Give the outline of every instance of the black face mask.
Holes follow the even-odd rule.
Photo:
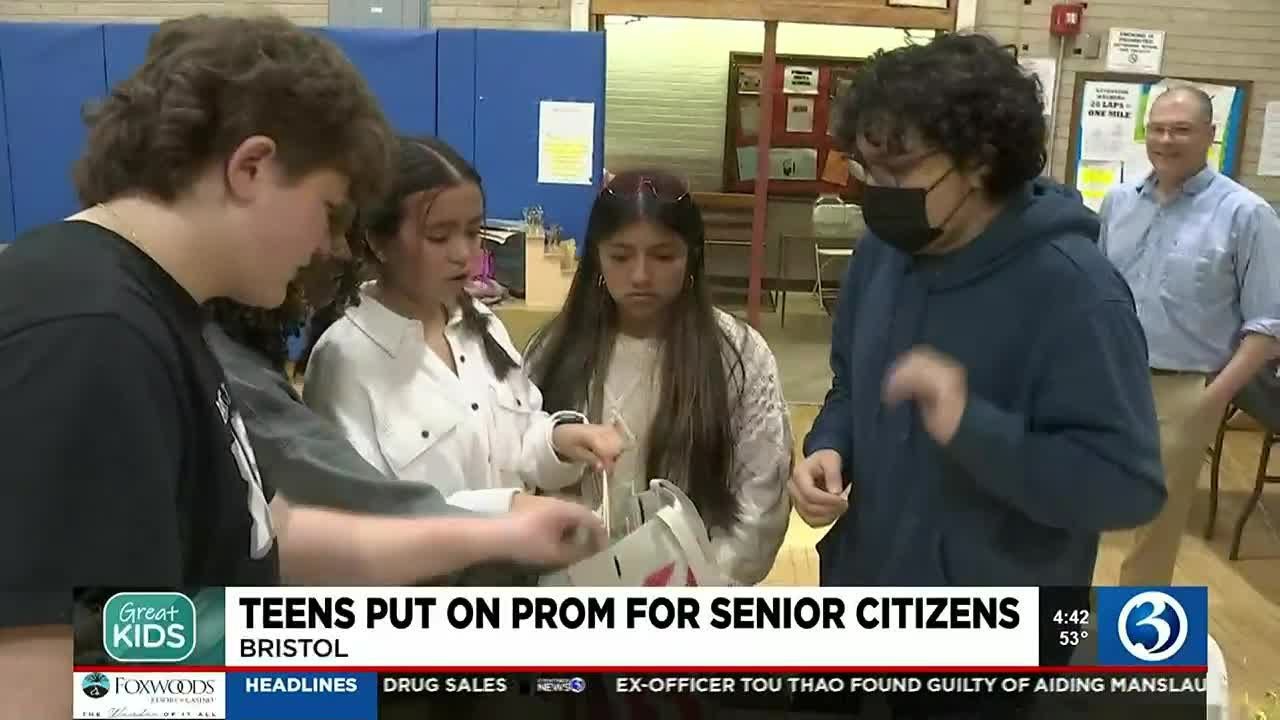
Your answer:
[[[864,191],[862,210],[867,228],[881,240],[907,254],[917,253],[935,241],[941,234],[945,225],[968,199],[968,192],[937,228],[929,224],[926,202],[929,193],[952,173],[954,166],[927,188],[908,188],[868,185]]]

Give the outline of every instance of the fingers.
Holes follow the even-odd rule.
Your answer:
[[[821,489],[812,489],[806,493],[792,485],[792,495],[796,508],[805,514],[826,517],[842,514],[848,507],[848,500],[844,493],[829,493]]]
[[[843,481],[839,464],[827,456],[819,456],[818,461],[821,468],[820,488],[824,488],[828,494],[847,496],[847,489]]]
[[[842,488],[832,492],[827,490],[827,483],[831,481],[825,475],[821,477],[815,476],[814,470],[821,472],[821,466],[807,461],[799,466],[789,482],[789,491],[798,514],[809,524],[815,527],[827,525],[846,512],[848,508],[847,494]],[[838,487],[839,479],[837,474],[834,480]]]
[[[525,516],[526,520],[519,526],[517,541],[512,548],[512,555],[516,561],[549,568],[568,566],[598,552],[607,546],[608,540],[601,522],[590,509],[573,502],[543,497],[538,506]]]
[[[588,513],[589,517],[586,522],[585,526],[588,532],[589,532],[588,555],[605,549],[609,543],[609,538],[601,519],[592,513]]]
[[[929,347],[922,346],[912,349],[900,357],[888,371],[883,391],[883,399],[886,404],[893,405],[912,398],[927,405],[936,401],[948,383],[954,384],[959,370],[959,377],[963,379],[963,371],[953,360]]]
[[[622,438],[613,426],[594,426],[584,437],[584,449],[587,456],[584,461],[590,463],[596,472],[611,471],[623,449]]]
[[[573,503],[573,511],[566,514],[564,518],[565,524],[560,526],[562,540],[556,545],[555,554],[559,556],[554,563],[562,565],[568,565],[590,556],[606,548],[608,544],[608,537],[601,521],[593,512]]]
[[[584,506],[577,503],[562,501],[557,501],[563,508],[565,512],[563,520],[565,525],[573,530],[573,536],[586,546],[587,550],[594,553],[608,545],[608,538],[602,521],[598,515]]]
[[[535,501],[530,498],[536,498],[536,496],[522,489],[512,495],[510,504],[508,508],[510,512],[521,512],[530,508]]]
[[[811,527],[817,528],[824,527],[831,524],[848,511],[848,504],[844,496],[832,496],[839,500],[838,504],[830,506],[806,504],[797,499],[794,504],[797,514]]]
[[[849,491],[842,482],[841,470],[842,460],[837,452],[822,450],[814,453],[798,465],[789,483],[789,490],[798,513],[810,526],[817,527],[828,525],[847,511]]]
[[[888,373],[883,392],[883,399],[887,404],[894,405],[921,393],[924,387],[924,366],[925,362],[922,352],[913,350],[896,361]]]

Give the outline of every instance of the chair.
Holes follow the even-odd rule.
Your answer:
[[[819,302],[828,315],[833,315],[839,292],[838,288],[824,287],[823,276],[824,269],[832,262],[840,258],[851,259],[854,253],[854,249],[849,247],[837,247],[823,246],[815,244],[814,250],[815,254],[816,281],[814,291]]]
[[[1263,428],[1264,436],[1255,477],[1255,485],[1235,525],[1229,557],[1233,561],[1238,559],[1242,535],[1246,522],[1260,503],[1263,491],[1267,484],[1280,483],[1280,476],[1268,475],[1268,465],[1272,447],[1280,438],[1280,405],[1274,373],[1274,369],[1267,369],[1242,389],[1228,406],[1221,420],[1211,453],[1210,496],[1209,515],[1205,532],[1206,539],[1211,538],[1214,531],[1218,505],[1220,464],[1226,432],[1235,430],[1228,427],[1229,419],[1238,411],[1242,411],[1256,420]]]

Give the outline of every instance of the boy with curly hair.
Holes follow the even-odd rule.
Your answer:
[[[841,286],[831,348],[833,382],[790,483],[797,511],[813,527],[835,523],[819,544],[820,583],[831,586],[1089,586],[1102,531],[1138,526],[1153,517],[1164,501],[1156,421],[1147,369],[1146,344],[1127,285],[1098,249],[1099,221],[1071,190],[1039,177],[1045,163],[1046,126],[1037,82],[989,37],[959,34],[888,52],[870,63],[840,107],[838,136],[868,173],[863,209],[868,230]]]
[[[361,76],[336,46],[278,17],[196,17],[164,23],[152,37],[143,65],[87,114],[88,142],[74,175],[84,210],[68,219],[29,231],[0,256],[0,455],[6,459],[0,506],[0,716],[19,718],[70,717],[72,608],[95,602],[73,589],[277,585],[284,578],[294,583],[408,584],[485,558],[502,557],[532,564],[563,565],[592,549],[564,539],[579,527],[601,530],[587,509],[560,502],[510,516],[441,518],[384,517],[288,506],[260,474],[254,451],[220,366],[202,335],[202,303],[219,297],[260,309],[279,306],[299,269],[343,244],[354,206],[380,194],[389,176],[393,135]]]

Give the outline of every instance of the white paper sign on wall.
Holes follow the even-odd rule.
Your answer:
[[[1036,76],[1040,82],[1045,116],[1051,116],[1054,110],[1055,92],[1055,79],[1057,71],[1057,64],[1056,59],[1049,57],[1023,57],[1018,60],[1026,73]]]
[[[1106,67],[1108,71],[1149,74],[1157,74],[1161,72],[1165,42],[1165,31],[1119,28],[1111,28],[1109,37]]]
[[[818,94],[818,86],[819,72],[817,67],[787,66],[784,72],[784,93],[814,95]]]
[[[1267,102],[1265,108],[1263,132],[1261,142],[1258,175],[1263,176],[1280,176],[1280,102]],[[5,246],[0,245],[0,250]]]

